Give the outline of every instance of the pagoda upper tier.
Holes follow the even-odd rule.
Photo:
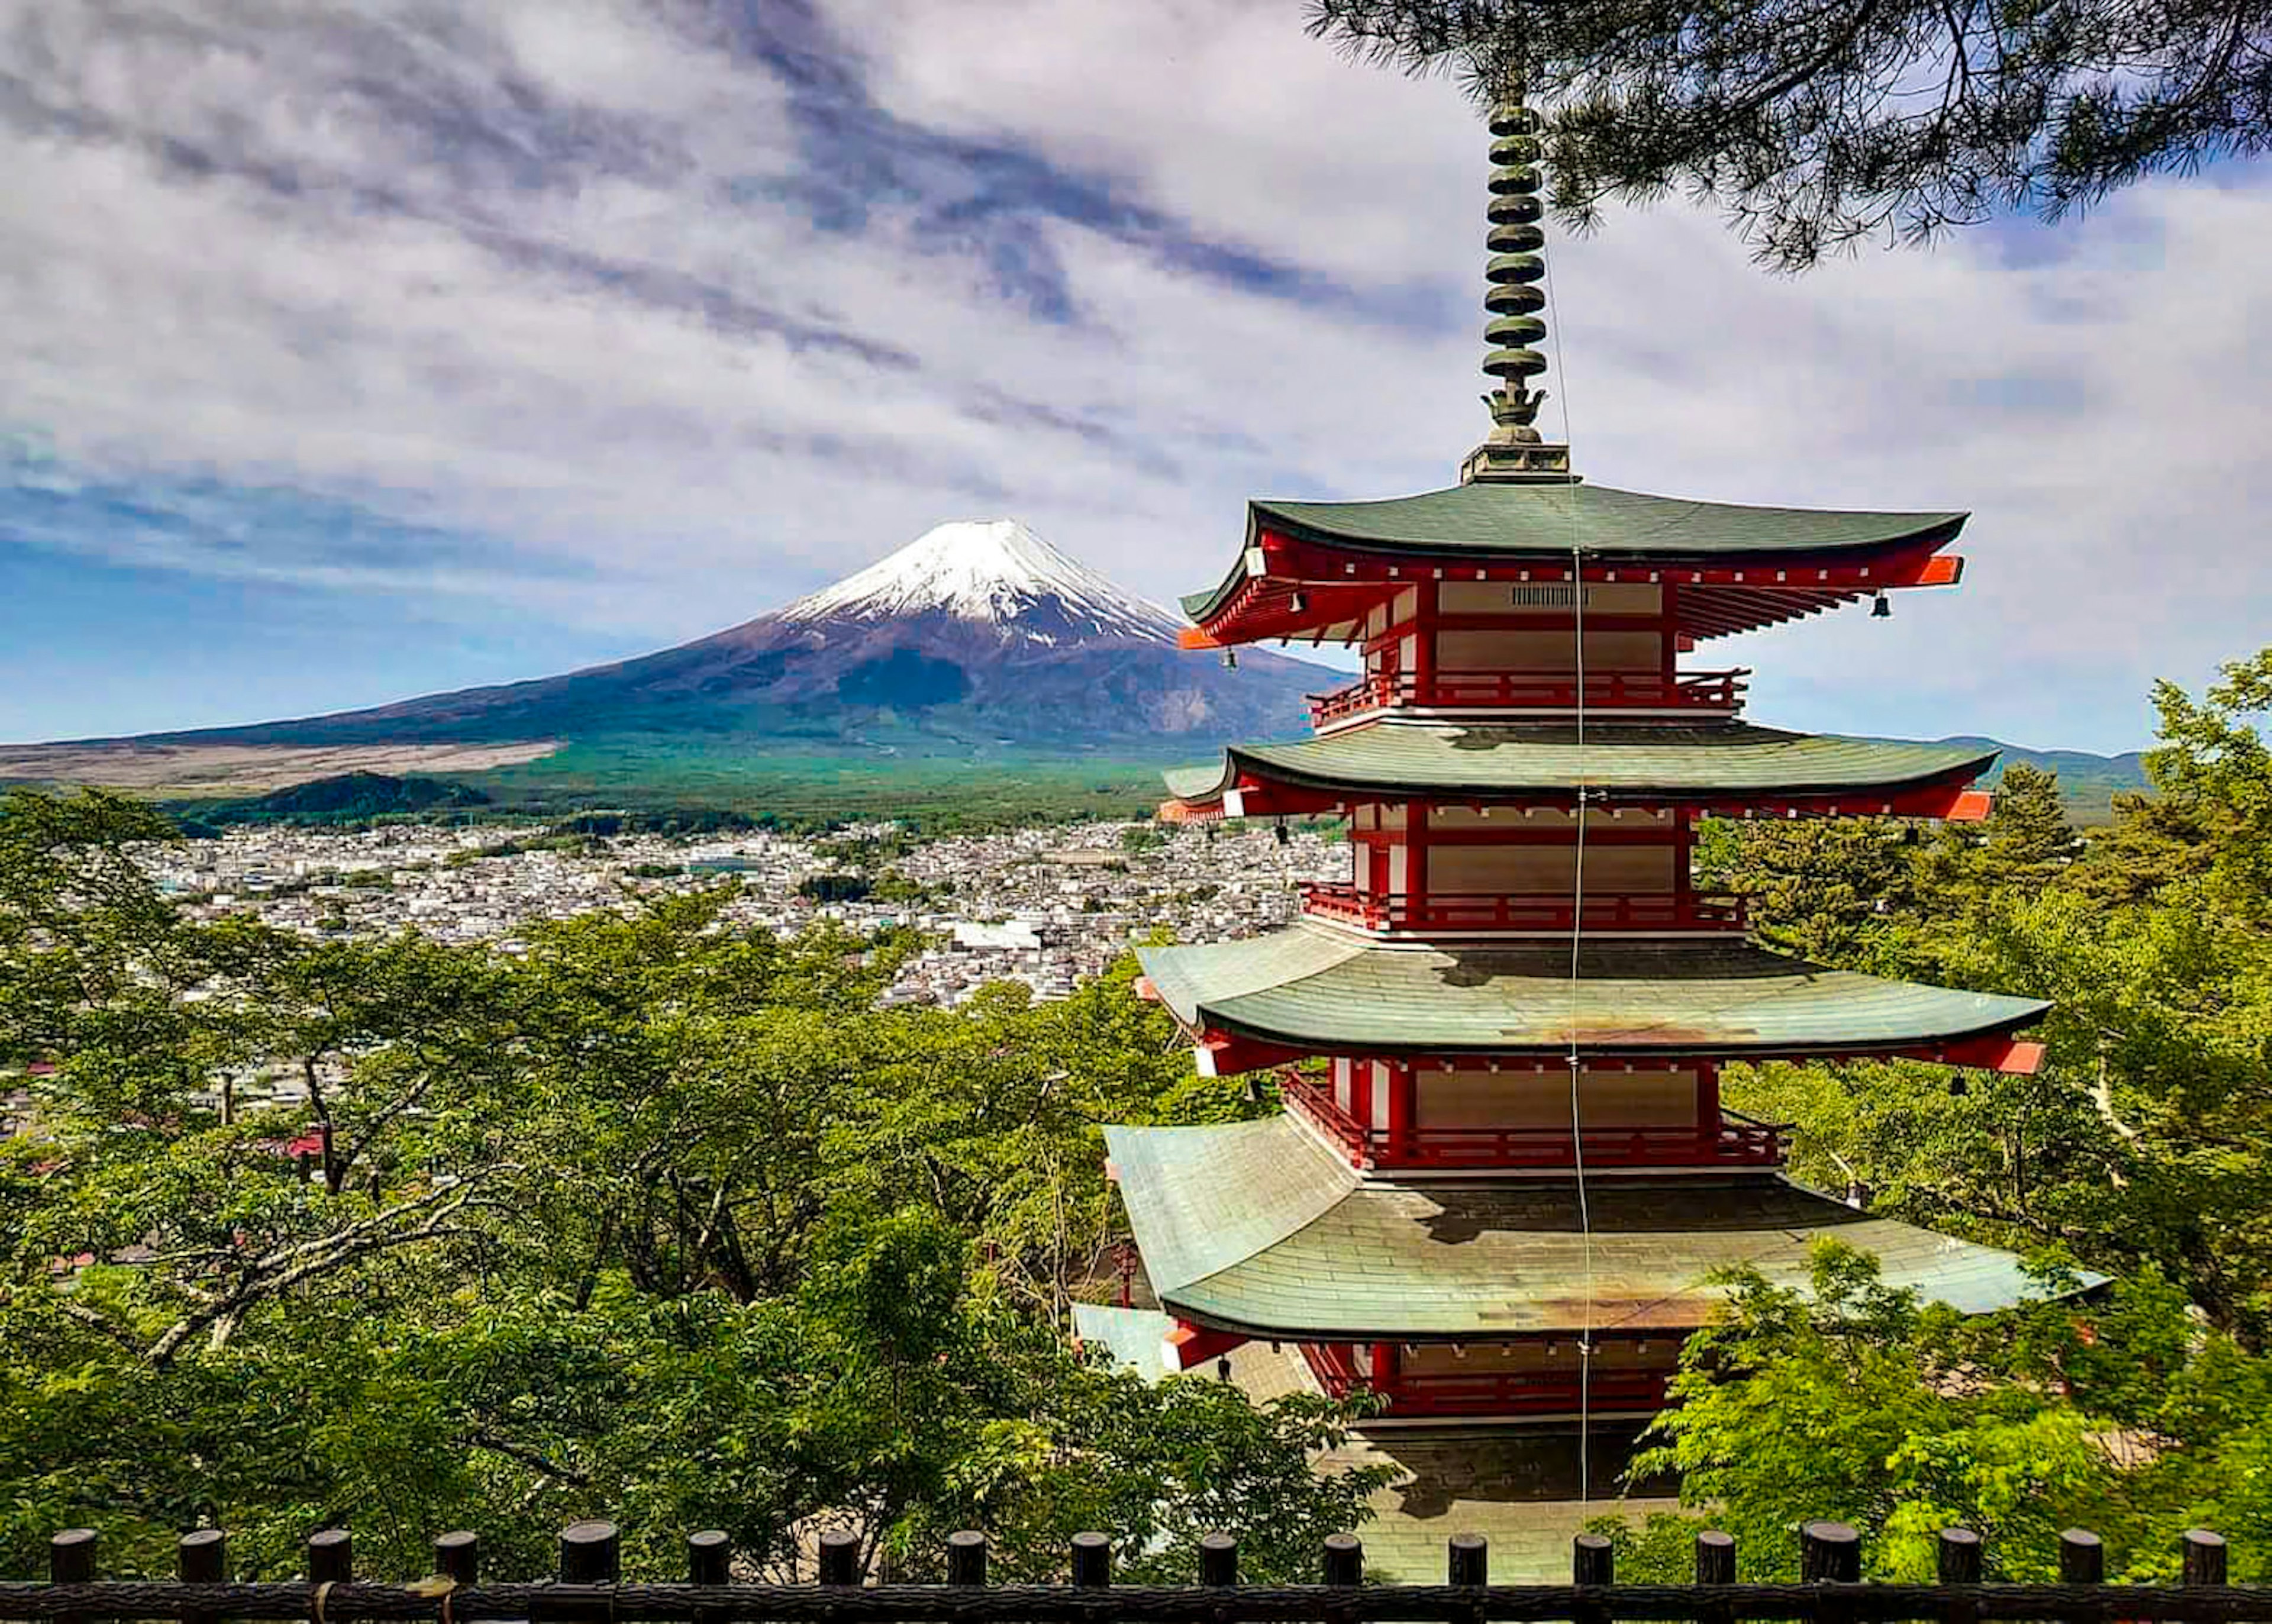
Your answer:
[[[1917,744],[1788,732],[1729,720],[1702,724],[1588,722],[1582,730],[1564,721],[1454,723],[1439,721],[1377,720],[1296,743],[1232,746],[1219,766],[1172,771],[1165,776],[1179,817],[1304,815],[1383,800],[1421,799],[1482,806],[1569,807],[1581,793],[1592,805],[1679,806],[1700,812],[1924,816],[1969,820],[1986,815],[1988,797],[1966,788],[1992,764],[1996,752],[1968,745]]]
[[[1573,956],[1568,945],[1393,944],[1307,919],[1268,936],[1221,943],[1140,948],[1148,987],[1197,1043],[1202,1069],[1225,1075],[1319,1054],[1536,1057],[1620,1060],[1680,1057],[1712,1061],[1799,1057],[1897,1056],[2022,1072],[2035,1070],[2043,1050],[2009,1036],[2040,1019],[2051,1006],[2038,1000],[1895,982],[1816,965],[1734,940],[1590,940]]]
[[[1403,587],[1416,582],[1568,582],[1574,565],[1588,582],[1648,584],[1665,587],[1660,613],[1668,631],[1687,642],[1776,625],[1891,589],[1956,584],[1962,560],[1939,553],[1963,527],[1966,513],[1851,512],[1715,504],[1623,491],[1560,475],[1550,481],[1478,482],[1401,498],[1347,503],[1259,500],[1249,503],[1245,545],[1232,569],[1216,587],[1181,600],[1195,627],[1185,634],[1186,646],[1205,647],[1275,638],[1321,642],[1361,642]]]

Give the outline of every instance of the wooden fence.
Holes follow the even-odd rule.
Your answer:
[[[1379,1620],[1475,1624],[1488,1620],[1698,1620],[1702,1624],[1791,1618],[1837,1624],[1904,1619],[1971,1624],[1991,1620],[2272,1621],[2272,1587],[2228,1586],[2225,1541],[2203,1530],[2183,1536],[2179,1587],[2106,1584],[2101,1541],[2082,1530],[2061,1535],[2059,1584],[1984,1584],[1980,1538],[1962,1528],[1940,1532],[1937,1583],[1863,1583],[1857,1531],[1841,1523],[1810,1523],[1801,1533],[1799,1583],[1735,1583],[1736,1542],[1719,1531],[1698,1534],[1691,1584],[1618,1584],[1609,1540],[1583,1534],[1573,1542],[1571,1584],[1492,1586],[1486,1541],[1470,1534],[1449,1539],[1445,1585],[1364,1584],[1363,1545],[1347,1534],[1323,1541],[1315,1585],[1241,1585],[1237,1540],[1218,1533],[1201,1541],[1194,1584],[1173,1587],[1115,1586],[1110,1542],[1095,1532],[1072,1538],[1063,1584],[990,1585],[986,1538],[972,1531],[949,1536],[944,1584],[863,1585],[851,1535],[821,1538],[817,1585],[733,1583],[733,1553],[724,1533],[702,1531],[687,1538],[684,1583],[621,1583],[619,1531],[608,1522],[581,1522],[562,1530],[557,1578],[542,1583],[482,1583],[477,1536],[453,1531],[435,1541],[433,1576],[408,1584],[358,1580],[348,1532],[325,1530],[307,1542],[304,1578],[287,1583],[230,1583],[224,1533],[201,1530],[179,1540],[176,1578],[162,1582],[102,1580],[93,1532],[75,1529],[54,1537],[47,1582],[0,1583],[0,1620],[169,1619],[200,1624],[232,1620],[533,1620],[539,1624],[628,1624],[632,1621],[964,1624],[993,1620],[1073,1624],[1240,1624],[1243,1620],[1359,1624]]]

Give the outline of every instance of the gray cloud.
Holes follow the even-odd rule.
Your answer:
[[[1451,86],[1356,68],[1300,34],[1298,6],[1200,0],[1102,8],[1063,0],[826,0],[743,9],[586,0],[273,4],[26,0],[0,25],[0,423],[49,436],[59,465],[102,487],[285,489],[404,527],[352,559],[255,524],[229,546],[176,547],[168,567],[319,580],[359,569],[408,591],[425,580],[667,640],[753,613],[975,506],[1010,512],[1156,597],[1219,574],[1249,494],[1382,495],[1441,483],[1476,437],[1483,141]],[[1892,623],[1813,625],[1728,652],[1762,663],[1761,708],[1800,724],[1999,730],[2041,742],[2130,742],[2149,675],[2199,676],[2264,636],[2272,567],[2253,528],[2268,415],[2252,360],[2266,336],[2272,203],[2259,175],[2143,188],[2055,237],[2024,226],[1828,266],[1802,282],[1762,278],[1715,221],[1676,209],[1629,216],[1555,252],[1556,397],[1590,478],[1723,499],[1977,509],[1963,592],[1908,598]],[[151,532],[79,510],[69,544],[153,558]]]

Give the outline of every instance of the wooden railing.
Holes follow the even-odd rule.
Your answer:
[[[1289,1620],[1484,1624],[1488,1620],[1704,1620],[1798,1619],[1830,1624],[1918,1619],[1956,1624],[2006,1620],[2224,1624],[2272,1619],[2272,1588],[2229,1586],[2229,1546],[2218,1534],[2196,1528],[2180,1536],[2179,1586],[2106,1584],[2103,1542],[2085,1530],[2059,1535],[2058,1585],[1984,1583],[1984,1540],[1967,1528],[1938,1532],[1936,1583],[1862,1583],[1861,1536],[1842,1523],[1809,1522],[1797,1531],[1797,1583],[1738,1584],[1737,1541],[1719,1530],[1699,1531],[1693,1541],[1693,1583],[1618,1584],[1611,1540],[1590,1532],[1571,1541],[1571,1584],[1491,1585],[1489,1543],[1479,1535],[1455,1533],[1446,1542],[1444,1586],[1364,1583],[1364,1546],[1353,1534],[1320,1540],[1312,1568],[1320,1584],[1242,1585],[1238,1540],[1228,1532],[1201,1536],[1192,1558],[1195,1585],[1117,1586],[1113,1543],[1096,1531],[1072,1535],[1054,1583],[990,1583],[988,1537],[974,1530],[949,1534],[933,1572],[945,1583],[863,1585],[858,1538],[841,1530],[819,1536],[817,1585],[733,1583],[736,1553],[721,1531],[687,1537],[681,1583],[624,1583],[616,1525],[587,1521],[562,1530],[557,1578],[540,1583],[484,1583],[475,1535],[448,1533],[434,1541],[435,1575],[410,1583],[374,1582],[355,1573],[350,1534],[327,1529],[307,1540],[303,1576],[285,1582],[232,1583],[224,1534],[206,1529],[180,1540],[176,1581],[102,1581],[93,1533],[72,1529],[52,1540],[48,1583],[0,1583],[0,1620],[175,1620],[204,1624],[221,1620],[427,1620],[452,1624],[501,1620],[615,1624],[673,1620],[692,1624],[1288,1624]]]
[[[1319,727],[1374,710],[1396,707],[1570,710],[1579,707],[1579,685],[1573,675],[1491,672],[1441,674],[1424,681],[1413,672],[1365,677],[1343,689],[1309,696],[1313,727]],[[1586,709],[1665,709],[1707,714],[1733,713],[1741,707],[1751,670],[1741,669],[1725,671],[1678,673],[1669,679],[1659,673],[1589,673],[1583,686]]]
[[[1569,894],[1545,895],[1431,893],[1416,896],[1380,896],[1347,883],[1303,882],[1299,890],[1304,912],[1371,930],[1567,932],[1581,910]],[[1740,933],[1749,927],[1747,899],[1732,894],[1598,894],[1583,899],[1582,929],[1588,932],[1693,932],[1703,933]]]
[[[1588,1168],[1780,1166],[1785,1159],[1783,1136],[1790,1125],[1760,1122],[1723,1110],[1717,1126],[1585,1128],[1574,1141],[1567,1127],[1422,1127],[1394,1132],[1362,1125],[1338,1104],[1329,1087],[1303,1076],[1281,1074],[1282,1096],[1342,1149],[1353,1167],[1402,1167],[1446,1169],[1506,1168],[1530,1170],[1573,1167],[1579,1148]]]

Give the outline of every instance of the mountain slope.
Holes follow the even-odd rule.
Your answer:
[[[622,662],[528,682],[431,695],[359,711],[159,737],[165,741],[280,745],[579,740],[629,734],[706,736],[721,745],[877,748],[949,754],[1002,746],[1108,751],[1121,756],[1192,756],[1232,737],[1290,736],[1307,726],[1303,693],[1341,685],[1343,673],[1263,652],[1243,653],[1237,670],[1226,670],[1214,655],[1177,648],[1177,617],[1124,590],[1013,520],[943,524],[874,565],[770,613],[693,642]]]

